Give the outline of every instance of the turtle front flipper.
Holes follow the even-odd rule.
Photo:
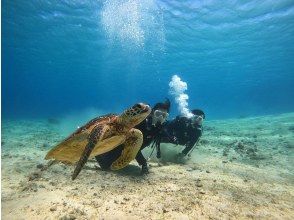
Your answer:
[[[102,140],[104,135],[109,129],[109,126],[100,124],[93,129],[89,136],[87,145],[86,146],[77,164],[73,174],[72,176],[72,180],[74,180],[78,175],[83,167],[87,161],[90,155],[98,141]]]
[[[127,137],[125,142],[123,145],[123,150],[120,157],[115,161],[112,164],[110,168],[112,169],[110,170],[118,170],[123,168],[129,164],[135,158],[137,154],[140,149],[143,142],[143,135],[141,131],[137,129],[132,128],[127,135]]]

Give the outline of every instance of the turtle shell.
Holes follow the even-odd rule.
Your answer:
[[[68,137],[48,152],[45,159],[55,159],[55,160],[72,164],[79,160],[88,142],[88,137],[92,130],[99,124],[104,124],[106,125],[111,123],[115,123],[118,116],[114,114],[109,114],[107,115],[101,116],[93,119],[78,129]],[[126,138],[125,135],[116,135],[114,130],[114,135],[109,138],[99,141],[95,146],[95,147],[91,153],[90,158],[95,156],[109,151],[113,149],[124,142]]]

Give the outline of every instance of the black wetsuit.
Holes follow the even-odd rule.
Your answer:
[[[152,125],[152,117],[150,114],[147,118],[138,125],[135,128],[139,129],[143,134],[143,143],[136,157],[137,162],[142,166],[146,166],[147,162],[142,153],[143,149],[148,146],[155,140],[158,144],[160,141],[160,137],[161,131],[163,127],[162,125],[158,125],[156,126]],[[108,152],[95,157],[97,161],[102,169],[106,169],[110,168],[111,164],[121,155],[123,149],[123,145],[121,145],[116,148]]]
[[[192,148],[202,135],[202,126],[200,125],[196,125],[192,123],[191,119],[190,119],[186,117],[177,116],[176,118],[171,121],[168,121],[165,125],[163,130],[166,131],[162,133],[161,138],[161,142],[164,143],[175,143],[181,145],[186,146],[184,150],[181,152],[185,155],[187,155]],[[176,142],[171,141],[170,135],[176,137]],[[164,135],[169,133],[169,136]]]

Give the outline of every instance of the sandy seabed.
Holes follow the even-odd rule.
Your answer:
[[[126,168],[118,172],[110,172],[102,171],[94,160],[90,160],[75,181],[70,180],[74,167],[62,164],[56,164],[48,167],[44,158],[49,149],[63,139],[65,135],[58,120],[3,120],[2,128],[2,219],[135,219],[276,219],[294,219],[294,113],[287,114],[229,120],[207,121],[204,127],[205,131],[199,145],[189,159],[178,161],[175,156],[184,147],[162,144],[162,151],[163,158],[160,162],[153,158],[150,162],[150,174],[146,176],[140,176],[140,169],[134,161]],[[150,149],[144,152],[148,157]]]

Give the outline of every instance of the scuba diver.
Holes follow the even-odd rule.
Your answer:
[[[138,153],[136,157],[137,162],[142,168],[141,173],[146,175],[149,171],[148,170],[147,161],[143,155],[142,152],[143,149],[148,146],[152,143],[152,148],[154,145],[157,147],[159,154],[160,154],[160,150],[159,146],[161,141],[161,136],[163,128],[163,124],[165,123],[169,113],[170,106],[170,102],[167,98],[166,101],[162,103],[156,103],[148,117],[138,125],[134,127],[138,129],[143,133],[143,142],[141,148]],[[123,146],[120,146],[106,153],[99,155],[95,157],[101,168],[105,170],[109,169],[112,163],[120,156],[122,152]],[[170,137],[169,134],[165,134],[165,139],[168,139]],[[160,157],[160,155],[156,156]],[[168,140],[171,141],[173,140]]]
[[[161,143],[171,143],[185,146],[185,147],[182,152],[178,155],[178,157],[182,158],[188,155],[190,155],[194,148],[198,142],[200,137],[201,137],[203,129],[202,125],[204,118],[205,120],[205,115],[203,111],[199,109],[195,109],[191,111],[193,115],[191,118],[186,117],[182,116],[178,116],[174,119],[165,123],[165,125],[163,131],[164,131],[161,136]],[[173,138],[169,137],[173,136]],[[164,135],[167,134],[169,135]]]

